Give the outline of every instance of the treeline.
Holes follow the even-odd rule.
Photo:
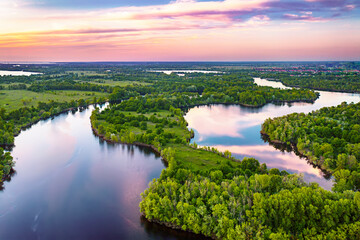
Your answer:
[[[268,135],[271,141],[278,141],[289,144],[294,144],[299,152],[309,158],[310,161],[333,174],[335,178],[335,184],[332,190],[337,191],[351,190],[360,191],[360,103],[354,104],[343,103],[336,107],[326,107],[308,114],[300,113],[295,113],[281,117],[266,120],[262,126],[262,132]]]
[[[39,102],[37,107],[23,107],[12,111],[7,113],[5,109],[3,108],[0,109],[0,145],[10,146],[13,145],[14,139],[14,135],[16,135],[20,132],[21,128],[28,126],[38,121],[60,113],[68,109],[80,107],[85,106],[91,102],[83,100],[85,99],[81,99],[77,101],[65,102],[57,102],[51,101],[47,103]],[[93,100],[97,101],[96,99]]]
[[[351,72],[341,71],[343,72],[327,73],[310,73],[312,72],[302,74],[290,73],[264,73],[258,76],[269,79],[275,79],[282,82],[284,85],[294,87],[307,88],[311,89],[333,91],[349,92],[360,93],[360,72]]]
[[[253,78],[247,74],[241,73],[236,73],[232,74],[225,74],[218,76],[217,75],[211,76],[203,74],[197,77],[186,77],[182,78],[178,77],[173,79],[173,81],[158,81],[153,84],[154,92],[161,93],[167,92],[170,93],[194,93],[198,104],[227,103],[240,104],[254,106],[261,106],[269,102],[302,101],[315,101],[318,97],[318,93],[309,90],[299,89],[294,89],[282,90],[269,87],[262,87],[255,84],[254,85]]]
[[[13,159],[9,152],[4,152],[4,149],[0,147],[0,186],[2,182],[9,174],[10,174],[11,170],[15,163],[14,164]]]
[[[108,92],[112,92],[112,87],[103,85],[87,83],[72,81],[74,80],[63,81],[59,81],[49,80],[47,81],[43,81],[34,83],[30,85],[27,89],[31,91],[38,92],[40,92],[52,90],[69,90],[88,91]]]

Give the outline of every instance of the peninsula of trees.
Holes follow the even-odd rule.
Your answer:
[[[360,103],[354,104],[349,104],[344,103],[335,107],[325,107],[307,114],[301,113],[295,113],[281,117],[266,120],[262,126],[262,133],[268,135],[271,141],[275,141],[293,145],[298,152],[306,156],[311,162],[332,173],[335,178],[335,184],[332,190],[341,192],[347,190],[360,191]]]

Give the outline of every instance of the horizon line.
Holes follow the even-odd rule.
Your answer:
[[[225,61],[222,60],[218,61],[211,61],[213,60],[205,61],[189,61],[185,60],[181,61],[146,61],[142,60],[136,61],[0,61],[0,64],[6,65],[9,64],[52,64],[75,63],[279,63],[294,62],[292,63],[301,62],[360,62],[360,58],[359,60],[255,60]]]

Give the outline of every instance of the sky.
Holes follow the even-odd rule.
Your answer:
[[[178,0],[174,1],[160,0],[147,1],[143,0],[0,0],[0,61],[155,61],[269,61],[360,60],[360,0],[225,0],[221,1],[193,0]]]

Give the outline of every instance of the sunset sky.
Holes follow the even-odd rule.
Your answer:
[[[242,61],[317,60],[360,60],[360,0],[227,0],[223,1],[189,0],[168,1],[164,0],[143,1],[139,0],[0,0],[0,61]]]

